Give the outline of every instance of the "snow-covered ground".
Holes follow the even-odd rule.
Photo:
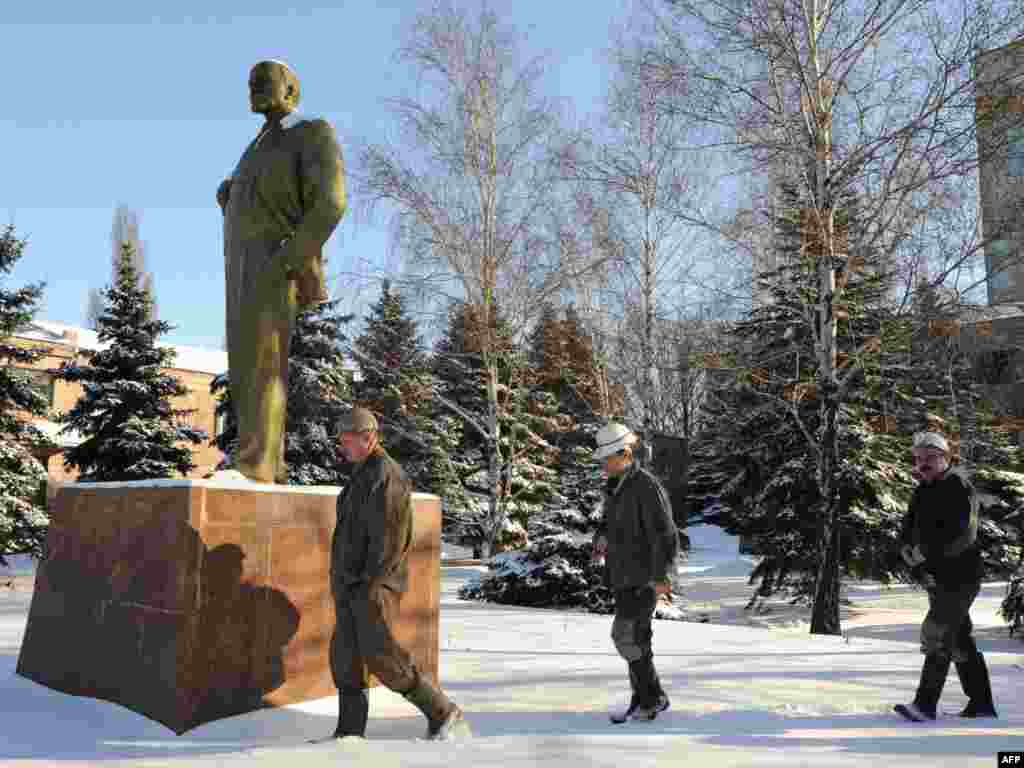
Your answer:
[[[916,632],[924,612],[925,595],[908,587],[886,589],[871,583],[849,584],[843,620],[846,637],[813,637],[807,634],[806,613],[780,602],[770,603],[766,612],[751,617],[741,610],[749,595],[746,576],[756,559],[737,556],[735,541],[714,529],[689,529],[693,547],[678,584],[687,601],[698,604],[711,623],[656,622],[655,657],[673,708],[652,723],[608,724],[607,709],[628,696],[625,668],[609,640],[610,617],[461,602],[455,595],[459,585],[480,568],[446,568],[442,570],[441,667],[443,686],[466,710],[476,736],[471,742],[442,744],[420,742],[424,721],[406,701],[386,690],[373,689],[368,739],[313,746],[304,742],[332,730],[336,711],[334,698],[217,721],[180,736],[115,704],[60,694],[13,674],[30,598],[25,579],[7,580],[0,570],[0,766],[158,765],[303,766],[352,765],[379,766],[568,766],[815,766],[994,765],[997,751],[1024,748],[1024,643],[1006,637],[1005,625],[996,613],[1006,585],[986,585],[972,613],[991,671],[1000,719],[971,722],[950,715],[933,724],[907,724],[890,712],[891,704],[911,698],[921,664]],[[941,706],[948,714],[958,711],[966,701],[952,673]],[[6,582],[21,581],[21,589],[4,588]]]

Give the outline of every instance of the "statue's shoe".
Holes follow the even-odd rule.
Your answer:
[[[251,483],[253,481],[236,469],[224,469],[213,473],[208,479],[220,482],[230,482]]]

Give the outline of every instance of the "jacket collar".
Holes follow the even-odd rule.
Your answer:
[[[628,480],[634,476],[639,469],[638,465],[635,459],[628,468],[620,476],[613,478],[609,478],[606,484],[606,493],[613,497],[617,495]]]
[[[285,130],[291,129],[306,119],[300,112],[292,112],[285,116],[280,122],[280,127]]]
[[[355,466],[351,475],[353,479],[364,472],[365,469],[371,465],[376,466],[387,454],[384,448],[378,445],[376,449],[362,462]]]

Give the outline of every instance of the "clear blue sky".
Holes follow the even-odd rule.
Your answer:
[[[189,345],[220,347],[223,338],[224,300],[221,216],[213,195],[263,121],[248,111],[246,82],[250,65],[264,58],[283,58],[297,71],[302,84],[301,112],[331,119],[350,162],[349,142],[358,137],[372,138],[390,125],[384,102],[408,86],[405,71],[393,62],[401,19],[430,7],[426,0],[366,0],[317,3],[258,0],[149,0],[70,3],[65,0],[36,0],[5,5],[2,61],[7,84],[0,120],[0,145],[5,150],[0,173],[0,224],[13,223],[29,245],[8,286],[39,280],[47,281],[43,319],[82,325],[88,288],[104,286],[109,281],[112,213],[119,203],[138,211],[148,266],[154,274],[160,317],[176,326],[166,340]],[[613,25],[623,22],[631,6],[628,0],[491,0],[490,7],[524,34],[527,54],[548,54],[547,95],[571,103],[578,118],[600,111],[608,69],[605,54]],[[331,270],[361,259],[384,264],[388,245],[385,220],[356,227],[350,212],[326,248]]]

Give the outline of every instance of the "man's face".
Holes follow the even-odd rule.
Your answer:
[[[250,107],[253,113],[267,114],[271,112],[290,112],[293,107],[289,96],[290,77],[283,67],[272,64],[260,64],[252,69],[249,79]]]
[[[607,477],[616,477],[620,475],[630,466],[632,458],[628,451],[621,451],[604,459],[603,465],[603,469]]]
[[[912,449],[913,462],[911,474],[917,482],[924,484],[930,484],[940,477],[948,467],[948,461],[944,452],[933,447]]]
[[[376,431],[349,432],[341,432],[340,443],[341,450],[347,461],[354,463],[360,463],[365,460],[376,445]]]

